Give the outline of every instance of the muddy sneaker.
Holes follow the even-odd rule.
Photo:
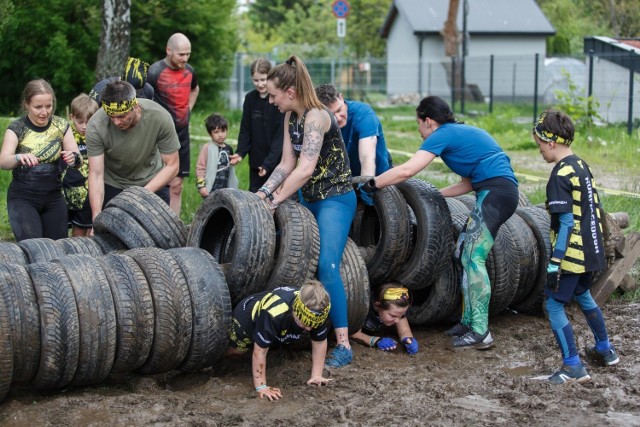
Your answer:
[[[619,358],[616,351],[612,345],[609,349],[602,352],[596,350],[595,345],[594,347],[586,348],[585,351],[587,357],[605,366],[613,366],[619,363]]]
[[[334,348],[327,358],[325,362],[325,367],[334,367],[336,368],[345,366],[351,363],[352,359],[352,350],[347,348],[341,344]]]
[[[458,323],[443,333],[447,336],[458,337],[463,335],[469,331],[470,330],[468,326],[463,324],[464,323]]]
[[[493,340],[491,335],[489,331],[488,331],[483,335],[478,334],[472,330],[470,330],[462,335],[458,337],[454,337],[451,341],[451,346],[455,349],[460,349],[473,348],[481,350],[483,349],[487,349],[493,346]]]
[[[563,365],[560,370],[556,371],[554,374],[549,377],[549,381],[553,384],[561,384],[572,381],[575,381],[579,383],[585,383],[590,381],[591,379],[583,364],[579,364],[581,365],[573,366]]]

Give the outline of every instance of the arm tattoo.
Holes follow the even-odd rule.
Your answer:
[[[319,155],[322,144],[324,133],[321,126],[312,121],[305,124],[305,128],[303,144],[302,150],[301,154],[304,154],[307,160],[313,160]]]
[[[280,167],[276,167],[276,168],[272,173],[269,178],[264,185],[272,192],[282,184],[289,174],[284,169]]]

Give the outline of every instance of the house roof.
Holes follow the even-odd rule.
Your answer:
[[[625,68],[634,70],[634,72],[640,72],[640,39],[636,38],[625,38],[613,39],[608,37],[594,36],[589,36],[584,38],[584,54],[593,54],[611,62],[615,63]]]
[[[533,34],[543,36],[550,36],[555,34],[555,30],[544,15],[534,0],[468,0],[467,30],[470,34],[499,35],[514,35]],[[448,15],[449,0],[394,0],[380,32],[383,38],[387,38],[396,18],[400,14],[405,17],[416,35],[440,34]],[[460,0],[459,10],[457,16],[457,28],[461,31],[463,27],[463,14],[464,0]]]

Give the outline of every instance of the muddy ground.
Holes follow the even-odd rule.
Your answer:
[[[283,390],[284,398],[274,403],[259,399],[253,390],[250,371],[250,360],[224,360],[207,372],[185,375],[174,372],[165,375],[147,376],[130,375],[115,377],[96,387],[71,388],[47,395],[25,388],[13,388],[7,399],[0,407],[0,426],[127,426],[136,425],[171,426],[247,426],[280,425],[312,426],[425,425],[447,426],[452,425],[566,425],[570,426],[603,425],[640,426],[640,303],[608,302],[603,309],[612,341],[622,360],[617,367],[588,366],[593,381],[585,385],[571,384],[555,386],[534,377],[551,374],[559,366],[560,356],[545,318],[504,313],[492,319],[490,327],[496,343],[495,348],[484,351],[447,349],[442,327],[413,330],[420,343],[420,353],[414,358],[399,350],[389,354],[354,344],[354,362],[350,366],[327,373],[332,380],[326,387],[305,386],[311,367],[310,352],[303,350],[271,350],[268,360],[268,383]],[[572,306],[569,311],[581,351],[593,338],[576,306]]]

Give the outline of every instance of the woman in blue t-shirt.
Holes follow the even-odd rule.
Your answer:
[[[448,104],[440,97],[431,96],[423,98],[416,110],[418,129],[424,141],[417,152],[406,162],[358,186],[361,192],[371,193],[380,188],[407,180],[428,166],[436,157],[440,157],[451,170],[461,176],[460,181],[439,191],[446,197],[456,196],[472,191],[476,191],[476,206],[470,213],[466,224],[458,240],[457,247],[464,270],[462,283],[463,311],[461,322],[446,333],[453,337],[450,345],[454,348],[470,348],[485,349],[493,346],[493,340],[488,328],[488,310],[491,293],[491,287],[485,263],[500,227],[515,211],[519,196],[516,179],[508,157],[493,138],[484,130],[458,122]]]

